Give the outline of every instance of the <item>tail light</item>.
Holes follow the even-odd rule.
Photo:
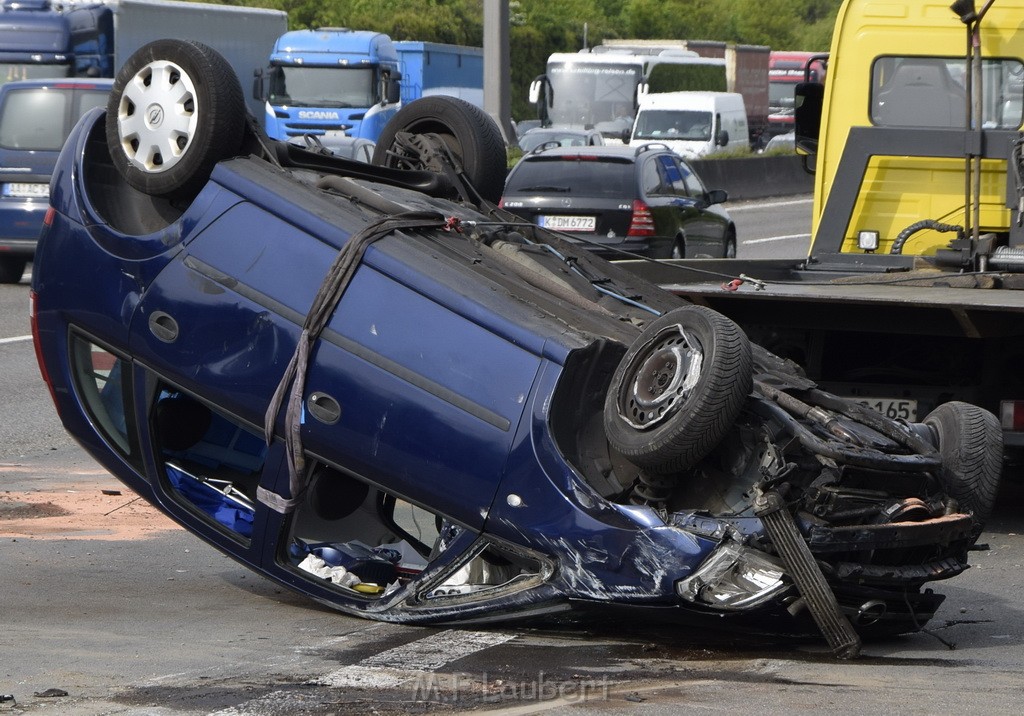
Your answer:
[[[1000,414],[1001,424],[1004,430],[1013,431],[1024,431],[1024,401],[1016,400],[1018,401],[1002,401],[1000,405]]]
[[[634,199],[632,207],[632,215],[629,229],[626,236],[651,236],[655,235],[654,217],[650,209],[646,203],[638,199]]]
[[[34,291],[30,291],[30,322],[33,339],[33,344],[36,357],[41,375],[44,381],[47,386],[55,406],[57,406],[56,396],[47,370],[45,361],[42,354],[40,334],[38,327],[38,309],[37,305],[38,301],[37,295]]]

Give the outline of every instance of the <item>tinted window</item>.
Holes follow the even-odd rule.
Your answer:
[[[686,186],[687,195],[694,197],[701,197],[706,193],[706,189],[697,175],[687,163],[677,160],[679,165],[682,176]]]
[[[645,161],[642,166],[641,173],[641,181],[642,191],[645,196],[655,195],[661,192],[661,178],[656,161]]]
[[[878,126],[903,126],[957,128],[965,128],[967,115],[965,82],[966,64],[964,58],[914,57],[882,57],[874,62],[872,74],[871,101],[871,120]],[[982,63],[982,114],[984,127],[1016,129],[1022,124],[1021,96],[1024,89],[1024,65],[1018,60],[988,59]]]
[[[73,125],[82,114],[91,108],[105,106],[108,95],[107,91],[35,88],[15,91],[8,94],[0,112],[0,146],[11,149],[56,151],[61,148]]]
[[[635,194],[634,165],[632,161],[593,159],[580,160],[573,157],[540,157],[522,161],[510,177],[507,192],[560,192],[592,196],[631,197]]]
[[[664,188],[663,193],[670,193],[683,196],[689,195],[682,173],[678,164],[673,158],[667,155],[661,155],[657,160],[664,178]]]
[[[111,447],[136,465],[142,465],[135,441],[135,435],[131,419],[131,401],[130,364],[122,357],[78,334],[72,334],[70,341],[70,360],[76,390],[94,426],[103,436]]]

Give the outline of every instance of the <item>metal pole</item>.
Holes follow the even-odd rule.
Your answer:
[[[484,109],[498,124],[507,145],[517,146],[516,135],[511,123],[510,89],[509,6],[507,0],[483,0],[484,22],[483,45],[484,93]]]

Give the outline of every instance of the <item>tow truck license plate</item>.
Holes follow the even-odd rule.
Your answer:
[[[596,217],[592,216],[548,215],[541,215],[538,222],[541,227],[553,230],[564,231],[570,231],[593,232],[596,228]]]
[[[908,399],[897,399],[870,397],[856,397],[857,401],[893,419],[903,419],[909,421],[917,421],[917,401]]]

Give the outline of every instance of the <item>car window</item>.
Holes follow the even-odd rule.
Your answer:
[[[629,160],[598,158],[581,159],[575,156],[561,157],[540,157],[522,160],[509,179],[506,193],[525,192],[555,192],[594,196],[632,197],[635,191],[633,162]]]
[[[662,181],[656,161],[645,161],[642,166],[641,173],[641,183],[643,194],[648,196],[663,193],[661,189]]]
[[[706,193],[706,189],[699,177],[686,162],[677,159],[683,179],[686,185],[688,195],[692,197],[699,198],[703,197]]]
[[[690,192],[684,180],[683,174],[677,161],[672,157],[668,155],[662,155],[657,158],[657,164],[664,180],[662,193],[668,193],[683,196],[691,196]]]
[[[9,92],[0,112],[0,146],[11,149],[55,151],[61,148],[72,127],[72,123],[91,108],[105,106],[108,93],[104,91],[80,91],[50,88],[33,88]],[[73,111],[69,118],[67,110],[70,102]]]
[[[12,149],[39,150],[60,150],[66,137],[65,124],[66,109],[70,94],[41,88],[14,91],[9,93],[0,113],[0,146]]]
[[[109,92],[104,90],[75,91],[75,103],[74,107],[75,111],[72,122],[74,122],[91,109],[98,107],[102,108],[106,106]],[[71,127],[68,127],[69,134]]]

